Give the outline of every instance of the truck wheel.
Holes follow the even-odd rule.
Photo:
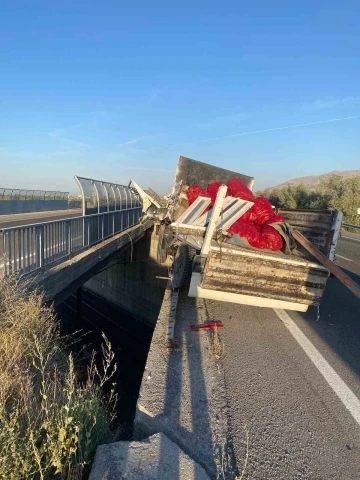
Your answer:
[[[172,267],[171,281],[173,288],[189,289],[190,283],[192,272],[192,268],[193,258],[196,254],[196,250],[188,245],[183,243],[178,248],[174,260]]]

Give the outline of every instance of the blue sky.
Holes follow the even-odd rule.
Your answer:
[[[278,184],[292,177],[360,168],[360,5],[358,1],[224,1],[144,1],[124,2],[64,1],[60,2],[1,0],[0,11],[0,187],[76,190],[73,174],[123,183],[133,178],[144,187],[150,186],[164,194],[171,186],[178,156],[183,155],[255,176],[257,189]],[[308,123],[312,125],[281,129]]]

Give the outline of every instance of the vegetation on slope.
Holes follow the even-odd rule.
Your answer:
[[[0,478],[12,480],[82,479],[92,461],[97,445],[114,439],[110,428],[115,416],[116,399],[113,393],[105,400],[101,387],[111,376],[115,368],[110,344],[104,336],[102,368],[98,369],[93,355],[83,381],[79,381],[72,354],[68,354],[64,341],[60,336],[57,322],[52,309],[44,306],[42,296],[36,292],[30,293],[16,282],[2,279],[0,283]]]
[[[315,191],[307,189],[304,185],[290,186],[278,189],[274,189],[269,192],[263,193],[271,202],[275,206],[279,208],[318,209],[341,210],[344,215],[344,221],[351,224],[360,225],[360,217],[357,213],[358,208],[360,208],[360,176],[357,177],[345,178],[338,175],[334,175],[321,180],[319,188]]]

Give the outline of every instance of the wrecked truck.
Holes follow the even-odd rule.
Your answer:
[[[253,201],[232,197],[226,184],[233,179],[239,179],[249,190],[253,190],[254,178],[180,156],[178,163],[172,194],[161,201],[146,194],[135,184],[144,200],[145,209],[155,220],[158,237],[157,259],[159,263],[170,262],[170,276],[173,289],[183,289],[190,296],[248,305],[306,312],[310,305],[319,305],[330,271],[294,240],[291,231],[295,228],[324,254],[329,259],[333,261],[342,223],[342,213],[337,211],[299,210],[281,209],[281,221],[271,225],[281,234],[283,241],[281,251],[253,248],[247,241],[231,233],[231,227],[245,215],[253,205]],[[213,201],[207,196],[198,195],[190,204],[188,196],[189,187],[196,185],[201,190],[214,182],[218,182],[218,189]],[[279,214],[275,209],[274,215]]]

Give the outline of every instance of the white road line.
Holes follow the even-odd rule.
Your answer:
[[[290,332],[322,375],[344,405],[358,424],[360,425],[360,401],[341,378],[309,340],[285,311],[276,309],[275,312],[279,318]]]
[[[352,240],[358,242],[360,242],[360,239],[356,239],[352,237],[343,236],[339,237],[342,238]]]
[[[335,258],[340,258],[347,261],[352,262],[353,262],[353,260],[343,256],[336,254],[335,253]]]

